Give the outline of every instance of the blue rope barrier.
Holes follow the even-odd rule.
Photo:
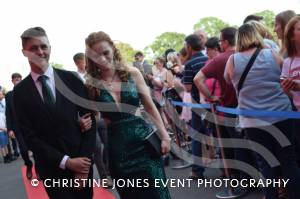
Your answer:
[[[229,108],[220,106],[216,106],[216,110],[220,112],[237,115],[239,115],[251,117],[271,117],[284,118],[299,119],[300,117],[300,112],[284,111],[270,111],[250,110],[245,110],[234,108]],[[208,109],[206,108],[211,108],[211,104],[201,104],[187,103],[175,101],[171,101],[172,104],[176,106],[185,106],[193,108],[203,108]]]
[[[172,105],[177,106],[184,106],[194,108],[210,109],[211,108],[211,104],[202,104],[188,103],[176,101],[171,101]]]

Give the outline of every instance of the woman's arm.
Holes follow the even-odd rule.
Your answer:
[[[206,84],[205,85],[205,80],[207,79],[206,77],[201,70],[195,75],[197,76],[195,76],[193,81],[197,88],[200,94],[201,93],[206,98],[210,100],[211,101],[216,101],[216,102],[220,100],[219,97],[212,95],[209,90]]]
[[[182,80],[176,77],[173,79],[173,88],[174,86],[175,90],[179,90],[183,91],[185,88],[181,81]]]
[[[152,80],[152,84],[155,86],[162,88],[163,88],[164,84],[161,80],[161,79],[154,76],[153,76]]]
[[[298,86],[297,86],[296,82],[294,82],[293,78],[290,77],[290,70],[292,59],[290,58],[288,58],[283,62],[282,67],[280,78],[280,82],[281,86],[284,91],[289,97],[293,97],[291,90],[296,91]]]
[[[157,135],[161,138],[162,142],[162,153],[165,154],[170,151],[170,138],[165,128],[161,117],[151,98],[149,89],[146,84],[140,72],[135,68],[131,67],[130,72],[136,84],[139,95],[141,99],[141,101],[146,111],[158,129],[160,134],[161,135]]]
[[[274,58],[276,62],[280,67],[280,71],[282,68],[283,60],[282,56],[273,50],[272,49],[272,53]]]
[[[233,74],[234,66],[233,59],[233,55],[231,55],[226,64],[225,70],[224,73],[224,79],[225,79],[227,83],[231,84],[231,80],[233,79]]]

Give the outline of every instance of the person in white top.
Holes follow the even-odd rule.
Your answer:
[[[8,143],[8,138],[6,125],[5,110],[5,103],[4,94],[4,90],[0,85],[0,153],[4,160],[4,163],[9,163],[10,161],[9,157],[8,156],[8,149],[7,147]]]

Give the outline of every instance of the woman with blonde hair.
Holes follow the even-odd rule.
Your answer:
[[[158,130],[161,143],[161,153],[164,154],[168,153],[170,149],[170,138],[164,126],[160,116],[150,96],[149,90],[139,70],[133,67],[128,67],[124,64],[120,53],[111,39],[106,33],[101,31],[92,33],[85,40],[86,45],[87,75],[87,86],[89,90],[91,98],[97,102],[105,103],[105,106],[100,106],[100,111],[107,125],[109,160],[109,165],[112,176],[116,181],[120,180],[133,181],[142,180],[142,187],[137,188],[133,186],[116,187],[121,198],[124,199],[138,199],[142,198],[165,199],[169,199],[170,195],[168,189],[162,185],[158,187],[153,184],[156,179],[166,180],[165,174],[160,155],[152,156],[145,144],[145,138],[150,135],[153,131],[150,125],[145,122],[141,117],[135,115],[141,101],[145,109],[156,126]]]
[[[263,39],[264,45],[265,47],[273,49],[275,52],[279,53],[280,49],[278,45],[274,42],[273,37],[269,30],[268,29],[263,23],[256,21],[250,20],[252,21],[246,22],[251,25],[252,25],[261,36]]]
[[[264,49],[263,39],[252,25],[247,23],[238,28],[236,53],[230,57],[227,63],[224,75],[226,80],[232,83],[236,90],[238,101],[238,107],[243,110],[278,111],[291,111],[291,105],[289,100],[281,88],[279,79],[281,71],[280,69],[281,57],[271,49]],[[299,182],[299,171],[297,167],[294,147],[293,134],[293,122],[291,119],[275,117],[254,117],[239,115],[240,125],[244,130],[248,139],[263,146],[276,157],[279,162],[282,173],[284,179],[290,179],[287,188],[291,199],[300,199]],[[255,157],[259,168],[262,174],[265,179],[276,179],[276,171],[274,167],[270,166],[265,158],[255,153]],[[289,140],[289,145],[285,146],[281,145],[271,132],[265,130],[275,127],[284,136]],[[266,199],[279,199],[277,187],[266,187],[264,190]],[[245,70],[246,66],[249,65],[250,59],[253,59],[254,61],[242,84],[240,82]]]

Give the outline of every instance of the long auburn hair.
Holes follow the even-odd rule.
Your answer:
[[[113,64],[115,68],[116,72],[120,79],[124,82],[128,81],[129,75],[129,69],[127,65],[125,64],[123,60],[120,52],[116,47],[114,43],[109,36],[109,35],[102,31],[98,31],[100,32],[94,32],[89,34],[87,38],[85,39],[86,49],[90,48],[95,44],[99,42],[105,41],[109,43],[113,50]],[[86,85],[91,99],[96,99],[100,92],[99,86],[95,85],[99,85],[99,81],[101,78],[101,72],[94,61],[90,58],[88,56],[86,51],[86,69],[87,73],[86,80]]]
[[[281,45],[282,43],[282,46],[280,50],[280,54],[283,55],[285,55],[287,50],[284,45],[285,41],[284,41],[285,39],[284,34],[286,27],[287,23],[288,25],[289,20],[295,16],[296,16],[296,13],[292,10],[286,10],[281,12],[275,16],[275,21],[278,21],[280,24],[282,31],[282,37],[284,37],[280,39],[282,39]]]
[[[295,25],[296,23],[300,22],[300,16],[295,16],[289,21],[285,29],[284,36],[284,43],[283,43],[286,50],[288,56],[291,57],[295,57],[297,53],[297,50],[295,42],[293,39],[294,35]]]

